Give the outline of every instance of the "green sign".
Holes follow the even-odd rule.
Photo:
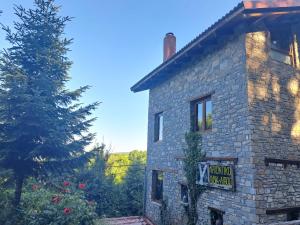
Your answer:
[[[235,190],[234,168],[234,166],[232,165],[217,163],[216,163],[203,162],[199,163],[199,169],[198,184],[227,190]]]

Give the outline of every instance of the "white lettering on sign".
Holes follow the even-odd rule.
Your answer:
[[[199,166],[200,177],[199,182],[200,185],[204,185],[208,184],[208,165],[204,163],[200,163],[198,164]]]

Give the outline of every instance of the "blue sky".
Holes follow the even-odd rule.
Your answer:
[[[71,48],[70,57],[74,63],[70,73],[72,79],[67,86],[72,89],[88,84],[93,87],[82,97],[82,102],[89,103],[96,101],[102,101],[101,105],[94,115],[98,118],[92,129],[97,135],[97,142],[104,142],[112,147],[112,151],[117,152],[129,151],[135,149],[146,149],[147,133],[148,91],[134,94],[130,91],[130,87],[136,82],[162,62],[162,43],[165,33],[172,32],[177,36],[177,50],[183,47],[205,29],[230,10],[241,1],[235,0],[175,0],[153,0],[149,1],[143,0],[56,0],[57,4],[62,6],[61,14],[75,17],[66,29],[66,36],[75,40]],[[14,4],[21,4],[25,7],[31,7],[33,0],[6,0],[1,2],[0,8],[3,12],[0,22],[10,26],[15,18],[12,8]],[[0,48],[7,47],[3,32],[0,32]]]

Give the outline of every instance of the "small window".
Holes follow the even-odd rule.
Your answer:
[[[299,211],[291,211],[293,212],[289,212],[287,215],[287,221],[290,221],[299,220]]]
[[[194,131],[199,131],[208,130],[212,129],[212,105],[211,96],[208,96],[208,97],[197,100],[192,102],[191,106],[192,110],[192,127]]]
[[[223,225],[223,216],[224,212],[221,211],[216,209],[210,209],[211,225]]]
[[[189,200],[188,199],[188,189],[187,185],[181,184],[181,202],[184,204],[188,204]]]
[[[154,131],[155,129],[154,134],[154,142],[159,141],[163,139],[163,113],[157,113],[159,114],[155,114],[155,124]]]
[[[152,200],[157,202],[161,202],[163,198],[163,172],[161,171],[153,170],[152,173]]]

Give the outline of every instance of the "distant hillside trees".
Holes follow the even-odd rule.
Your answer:
[[[129,154],[129,160],[130,160],[132,164],[131,165],[128,169],[127,173],[124,179],[123,187],[125,198],[123,202],[124,208],[127,215],[142,215],[143,211],[143,203],[144,197],[143,199],[144,189],[145,168],[146,160],[146,152],[136,151],[134,151]]]
[[[108,176],[112,176],[114,179],[115,184],[119,184],[123,182],[125,176],[130,164],[129,155],[128,153],[114,153],[109,156],[107,163],[106,175]]]
[[[134,165],[136,162],[138,167],[140,164],[145,165],[146,163],[146,153],[147,152],[143,151],[136,150],[129,153],[115,153],[110,155],[107,162],[107,166],[106,175],[110,175],[114,177],[114,181],[116,184],[120,184],[124,182],[125,177],[131,165],[135,166]]]
[[[143,207],[144,173],[146,158],[146,152],[136,150],[129,153],[114,153],[110,154],[105,150],[105,146],[101,145],[99,149],[98,153],[92,161],[79,171],[77,177],[77,182],[82,182],[86,184],[87,198],[90,201],[95,201],[97,205],[96,210],[99,216],[113,217],[122,216],[141,215]]]
[[[70,17],[62,17],[58,15],[59,9],[52,0],[35,0],[35,8],[26,10],[21,6],[15,7],[15,13],[19,20],[14,23],[13,31],[8,27],[3,27],[7,40],[11,46],[3,51],[0,58],[0,166],[5,169],[9,169],[13,171],[15,182],[15,190],[14,207],[18,206],[20,202],[23,184],[27,177],[44,173],[64,170],[70,166],[77,166],[86,155],[84,149],[92,140],[94,135],[89,132],[89,128],[94,119],[88,118],[99,103],[83,106],[78,102],[81,96],[88,88],[87,85],[71,92],[66,87],[66,83],[70,78],[68,73],[72,63],[67,56],[72,39],[64,38],[65,25],[70,21]]]

